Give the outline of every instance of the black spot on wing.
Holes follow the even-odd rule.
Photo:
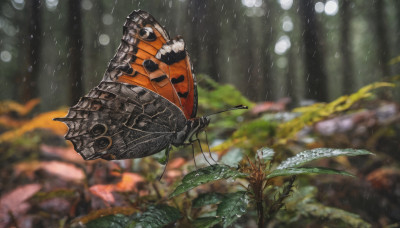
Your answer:
[[[173,84],[176,84],[184,81],[184,75],[181,75],[177,78],[172,78],[171,81]]]
[[[118,69],[119,69],[127,74],[129,74],[129,75],[133,73],[134,71],[132,67],[128,64],[125,64],[118,67]]]
[[[154,61],[150,60],[145,60],[143,63],[143,65],[145,68],[146,69],[150,72],[154,72],[155,71],[159,68],[158,63],[157,65]]]
[[[188,96],[188,92],[183,93],[179,92],[178,91],[178,96],[182,98],[186,98]]]
[[[134,55],[132,55],[130,62],[132,63],[136,61],[137,57]]]
[[[186,57],[186,51],[184,50],[177,53],[176,53],[173,51],[166,53],[163,55],[161,55],[160,60],[165,63],[169,65],[171,65],[182,60]]]
[[[151,81],[160,82],[168,78],[166,75],[162,75],[156,78],[152,78]]]

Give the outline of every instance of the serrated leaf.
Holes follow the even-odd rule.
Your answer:
[[[176,208],[161,204],[154,206],[150,206],[146,212],[145,212],[132,223],[128,226],[131,228],[137,227],[156,228],[163,227],[169,224],[173,223],[182,217],[180,213]]]
[[[265,147],[260,149],[258,149],[256,154],[256,158],[258,157],[264,161],[265,162],[272,160],[275,153],[273,149],[271,148]]]
[[[361,219],[359,215],[352,213],[346,211],[341,209],[326,206],[319,203],[310,203],[306,204],[298,204],[298,211],[305,217],[323,218],[327,220],[334,221],[342,221],[346,226],[344,227],[353,227],[368,228],[372,226],[362,219]]]
[[[197,208],[203,207],[203,206],[207,205],[220,203],[224,198],[224,195],[219,193],[211,192],[212,193],[207,193],[199,195],[193,202],[192,207]]]
[[[275,170],[266,176],[269,178],[280,176],[287,176],[303,174],[333,174],[344,175],[353,177],[355,176],[347,172],[333,169],[318,167],[303,167],[299,168],[277,169]]]
[[[285,169],[293,167],[297,167],[302,165],[306,163],[317,159],[333,157],[340,156],[349,156],[368,155],[372,154],[372,153],[366,150],[356,149],[345,149],[323,148],[315,148],[317,149],[308,150],[301,152],[294,156],[289,158],[281,163],[276,169]]]
[[[234,222],[244,214],[245,214],[247,210],[247,206],[249,202],[249,199],[245,191],[240,191],[235,193],[227,194],[224,200],[218,205],[217,214],[218,216],[222,217],[223,227],[227,227],[234,223]]]
[[[129,224],[131,220],[129,216],[126,216],[122,214],[114,214],[116,215],[111,215],[102,217],[91,221],[86,224],[85,227],[90,228],[106,228],[110,227],[117,228],[124,228]]]
[[[242,160],[244,155],[243,156],[242,150],[238,148],[235,148],[231,150],[223,156],[222,157],[220,161],[222,163],[230,166],[234,166],[237,167],[239,162]]]
[[[222,219],[219,217],[203,217],[201,218],[197,218],[193,223],[194,227],[199,228],[207,228],[212,227],[217,224],[221,222]]]
[[[199,169],[188,174],[182,179],[182,183],[178,186],[170,196],[171,198],[185,192],[190,190],[200,185],[213,181],[223,179],[242,177],[248,176],[247,175],[231,168],[231,167],[224,165],[213,165],[209,166]]]

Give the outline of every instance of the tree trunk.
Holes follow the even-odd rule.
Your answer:
[[[219,11],[217,6],[221,6],[215,2],[209,1],[207,7],[210,14],[205,18],[206,22],[207,28],[205,40],[206,44],[207,62],[208,67],[207,68],[207,72],[215,81],[220,81],[219,62],[220,50],[219,50],[221,38],[220,33],[221,28],[220,25],[220,18]]]
[[[67,34],[69,34],[69,51],[68,56],[70,64],[70,69],[69,80],[70,82],[69,87],[70,93],[69,104],[71,105],[75,104],[84,93],[83,86],[83,48],[82,24],[81,13],[81,0],[68,0],[69,7],[68,10],[68,30]]]
[[[271,44],[274,38],[273,34],[274,34],[273,28],[272,15],[271,11],[273,11],[273,5],[271,0],[267,0],[269,1],[264,1],[263,8],[265,11],[265,15],[263,18],[264,22],[262,26],[265,26],[264,33],[262,33],[263,37],[262,41],[261,59],[262,57],[261,64],[263,77],[261,82],[262,86],[262,93],[260,97],[259,97],[261,101],[268,100],[275,100],[277,97],[275,89],[275,83],[273,79],[271,71],[272,71],[271,66],[272,59],[271,48]]]
[[[196,0],[196,1],[192,1],[188,4],[188,8],[190,11],[189,17],[192,21],[191,26],[192,30],[191,35],[191,57],[192,63],[195,67],[195,73],[198,72],[205,73],[204,69],[202,68],[201,57],[204,50],[201,40],[204,38],[206,30],[205,15],[206,0]]]
[[[29,20],[28,46],[27,61],[27,67],[25,73],[22,74],[24,78],[22,78],[21,83],[22,83],[21,100],[25,102],[33,98],[35,98],[39,96],[38,80],[40,69],[41,41],[42,28],[41,23],[42,12],[41,7],[42,4],[40,0],[32,0],[28,2],[28,6],[31,10],[31,14]]]
[[[342,65],[342,90],[343,94],[349,94],[354,92],[355,84],[356,83],[354,75],[353,66],[352,53],[351,49],[352,47],[350,35],[351,13],[350,4],[353,2],[350,0],[342,0],[340,10],[341,8],[341,36],[340,45]]]
[[[323,51],[319,35],[321,34],[319,25],[316,17],[313,0],[303,0],[299,2],[299,12],[302,19],[303,27],[303,39],[305,51],[305,67],[307,88],[306,89],[306,98],[312,99],[314,100],[323,102],[328,101],[328,95],[327,76],[325,70],[324,54]]]
[[[375,0],[373,6],[375,10],[375,29],[377,36],[378,59],[379,66],[381,71],[382,77],[386,77],[390,76],[390,69],[388,63],[389,63],[390,55],[389,47],[388,43],[389,41],[387,35],[387,26],[385,23],[384,0]]]

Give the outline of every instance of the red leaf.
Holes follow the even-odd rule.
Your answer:
[[[41,162],[41,169],[43,169],[49,173],[60,177],[66,180],[70,180],[80,182],[78,181],[82,181],[85,177],[85,175],[82,169],[76,167],[75,165],[56,161],[52,161],[50,162]]]
[[[22,216],[30,207],[29,203],[24,202],[28,199],[41,189],[41,184],[29,184],[24,186],[19,187],[1,197],[0,202],[0,226],[3,227],[8,223],[10,218],[9,213],[10,211],[15,217]]]
[[[95,185],[91,187],[90,186],[89,190],[92,194],[97,196],[99,197],[109,205],[109,203],[114,203],[115,201],[115,199],[112,193],[114,190],[114,185]]]
[[[72,145],[68,147],[60,147],[50,146],[43,144],[40,147],[41,151],[46,155],[54,157],[58,157],[68,161],[71,161],[79,163],[83,163],[87,162],[75,151]]]
[[[125,172],[125,173],[122,174],[122,178],[120,182],[115,185],[115,191],[125,192],[130,191],[137,190],[136,185],[137,183],[142,182],[145,180],[139,175],[138,174]]]

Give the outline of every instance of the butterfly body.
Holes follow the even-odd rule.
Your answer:
[[[179,37],[171,39],[166,31],[151,15],[143,11],[139,10],[131,12],[123,28],[123,36],[116,54],[110,62],[102,80],[98,86],[94,88],[75,105],[71,107],[66,117],[55,119],[66,123],[69,129],[64,138],[72,142],[77,152],[86,160],[100,158],[109,160],[118,159],[138,158],[152,155],[172,145],[177,146],[192,142],[192,138],[204,129],[209,123],[209,119],[205,117],[196,118],[197,106],[197,93],[196,80],[192,71],[189,57],[186,51],[183,39]]]

